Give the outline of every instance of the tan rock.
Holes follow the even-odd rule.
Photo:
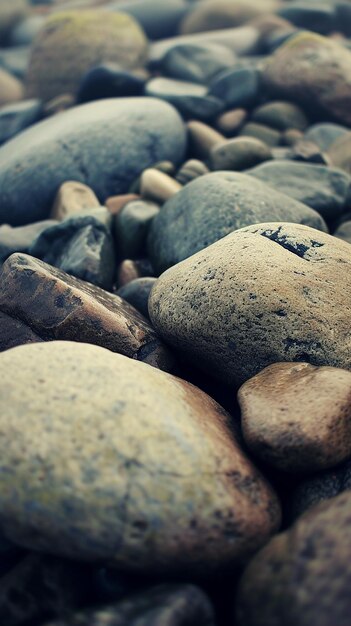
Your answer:
[[[140,193],[143,199],[155,201],[156,202],[162,204],[172,197],[182,189],[182,185],[177,181],[163,172],[155,168],[149,168],[144,170],[141,176],[140,183]]]
[[[280,514],[278,501],[272,489],[244,453],[233,432],[232,418],[208,396],[188,383],[149,366],[96,346],[72,342],[51,342],[18,347],[0,354],[0,452],[3,471],[0,475],[0,520],[2,531],[6,537],[25,547],[84,561],[103,562],[121,569],[148,574],[209,574],[238,566],[249,558],[279,528]]]
[[[47,20],[42,30],[34,41],[26,79],[27,97],[38,97],[46,101],[66,93],[76,95],[82,76],[94,65],[104,62],[115,62],[128,69],[140,66],[145,63],[147,50],[147,41],[144,33],[139,25],[133,18],[126,14],[112,13],[96,10],[74,11],[73,10],[54,14]]]
[[[351,125],[351,110],[349,105],[351,96],[351,51],[337,42],[325,37],[309,32],[302,32],[277,49],[276,53],[268,60],[263,73],[263,78],[267,88],[277,97],[291,99],[301,105],[320,112],[347,125]]]
[[[22,100],[24,92],[22,83],[14,76],[8,72],[4,69],[0,68],[0,106],[4,106]]]
[[[75,97],[70,94],[64,94],[59,96],[55,97],[47,102],[44,106],[44,113],[45,117],[49,117],[63,112],[75,106]]]
[[[122,194],[124,195],[112,196],[105,201],[105,205],[109,210],[112,215],[117,215],[123,208],[128,203],[133,201],[140,200],[141,196],[137,194]]]
[[[242,414],[242,429],[245,441],[255,456],[278,469],[293,473],[317,471],[335,466],[351,455],[351,372],[331,367],[316,367],[307,363],[278,363],[268,367],[243,385],[239,391],[238,398]]]
[[[351,131],[350,133],[346,133],[334,141],[327,151],[327,154],[330,160],[332,166],[337,167],[343,170],[349,174],[351,174]]]
[[[51,219],[63,220],[68,217],[71,217],[82,212],[83,210],[96,208],[100,206],[100,203],[92,189],[91,189],[86,185],[77,181],[68,181],[63,183],[57,192],[51,212]]]
[[[216,122],[216,126],[220,133],[226,136],[234,136],[238,132],[245,122],[247,118],[247,111],[244,109],[236,109],[225,112],[217,118]]]
[[[176,176],[177,181],[182,185],[186,185],[197,178],[206,174],[209,173],[210,170],[204,162],[196,159],[190,159],[184,163],[178,172]]]
[[[351,491],[341,495],[313,508],[296,522],[289,531],[274,538],[253,558],[245,572],[240,585],[237,604],[237,626],[312,626],[350,626],[351,598],[350,594],[351,576],[350,560],[351,548],[350,518],[351,514]]]
[[[163,337],[200,367],[229,384],[241,384],[272,363],[300,361],[320,366],[327,365],[351,370],[351,306],[345,295],[351,290],[351,248],[349,244],[324,233],[303,225],[280,223],[269,223],[245,227],[227,236],[163,273],[152,290],[149,302],[149,310],[152,323]]]
[[[278,4],[273,0],[265,0],[265,2],[259,3],[255,0],[205,0],[196,4],[193,10],[183,21],[180,30],[181,34],[188,34],[206,31],[229,28],[239,26],[260,15],[265,14],[273,13]]]
[[[58,339],[84,342],[99,345],[132,358],[141,360],[162,369],[173,369],[173,357],[159,340],[153,329],[144,317],[120,298],[93,285],[75,278],[51,266],[25,254],[14,254],[3,264],[0,276],[0,311],[29,326],[35,334],[47,341]]]
[[[187,123],[187,127],[189,136],[190,150],[194,156],[200,159],[207,160],[212,149],[225,141],[225,137],[220,133],[208,125],[198,121],[191,121]]]

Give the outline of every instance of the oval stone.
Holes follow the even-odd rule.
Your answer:
[[[122,569],[150,574],[185,572],[187,576],[196,573],[207,575],[245,562],[280,526],[280,508],[274,492],[243,452],[233,430],[232,418],[211,398],[190,384],[146,365],[96,346],[69,342],[53,342],[16,347],[1,354],[0,409],[0,449],[2,469],[0,476],[0,523],[5,536],[22,546],[79,560],[106,562]]]
[[[12,140],[0,149],[0,221],[15,225],[21,225],[44,219],[49,215],[57,190],[66,180],[74,180],[86,184],[93,189],[101,203],[111,195],[126,193],[134,179],[145,169],[157,161],[164,160],[180,163],[184,156],[186,140],[184,126],[178,114],[170,104],[149,98],[126,98],[105,100],[82,105],[35,125]]]

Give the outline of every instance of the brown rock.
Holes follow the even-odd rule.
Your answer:
[[[3,265],[0,277],[0,311],[28,326],[33,332],[46,341],[51,341],[56,339],[77,341],[95,344],[135,359],[143,361],[166,370],[173,367],[173,360],[168,351],[162,344],[146,319],[122,299],[88,283],[84,282],[27,255],[14,253]]]
[[[29,343],[41,342],[42,340],[30,327],[21,321],[10,316],[0,311],[0,352],[1,352],[19,345],[23,345]]]
[[[190,152],[197,158],[204,160],[208,159],[211,151],[215,146],[224,142],[226,138],[210,126],[198,121],[190,121],[187,125],[188,130],[190,147],[189,148]]]
[[[130,202],[135,201],[141,199],[141,196],[137,194],[122,194],[124,195],[113,196],[109,198],[105,201],[105,205],[109,210],[112,215],[116,215],[122,210],[124,206]]]
[[[337,139],[332,144],[328,149],[327,154],[329,158],[332,166],[340,168],[349,174],[351,174],[351,131],[350,133],[346,133]]]
[[[123,601],[116,605],[92,609],[49,623],[44,626],[160,626],[215,626],[213,609],[206,595],[197,587],[190,585],[163,585],[149,589]]]
[[[84,209],[93,209],[99,207],[100,203],[92,189],[80,182],[74,181],[66,181],[59,189],[55,198],[51,213],[51,219],[63,220],[76,214],[80,214]]]
[[[184,163],[178,172],[176,176],[176,180],[183,186],[189,183],[197,178],[206,174],[210,171],[208,167],[202,161],[195,159],[190,159]]]
[[[160,170],[153,168],[148,168],[142,173],[140,181],[140,193],[143,199],[155,201],[156,203],[163,204],[182,189],[182,185],[176,180]]]
[[[253,558],[245,572],[239,588],[237,607],[238,626],[312,626],[350,626],[351,598],[350,594],[351,576],[350,560],[351,548],[350,518],[351,514],[351,492],[345,493],[316,507],[299,519],[289,531],[274,538]]]
[[[238,132],[245,122],[247,118],[248,114],[245,109],[233,109],[235,110],[228,111],[219,116],[216,121],[216,126],[220,133],[226,136],[234,136]]]
[[[228,140],[222,144],[216,146],[212,149],[210,157],[210,163],[213,170],[227,170],[242,171],[266,161],[272,159],[272,153],[268,146],[261,141],[251,137],[240,137]]]
[[[68,11],[56,13],[48,18],[33,44],[26,80],[27,96],[41,98],[45,102],[63,94],[69,94],[76,95],[82,76],[94,65],[108,61],[117,63],[125,68],[133,68],[143,65],[146,59],[147,43],[145,35],[138,23],[130,15],[119,13],[107,13],[101,10]]]
[[[0,106],[4,106],[18,101],[22,100],[24,95],[22,83],[15,77],[4,69],[0,68]]]
[[[307,363],[277,363],[265,369],[243,385],[239,391],[238,398],[242,413],[242,428],[245,442],[256,457],[278,469],[293,473],[318,471],[336,465],[351,455],[351,372],[331,367],[316,367]]]

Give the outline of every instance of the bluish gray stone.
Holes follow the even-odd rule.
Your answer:
[[[159,98],[168,102],[178,109],[179,112],[186,118],[193,118],[204,121],[208,121],[219,115],[223,110],[223,103],[217,98],[207,94],[207,88],[199,84],[164,78],[152,78],[146,85],[146,94],[153,97]]]
[[[119,12],[125,12],[132,16],[140,23],[148,37],[153,40],[162,39],[176,35],[181,21],[189,10],[189,5],[183,0],[129,0],[120,2],[112,2],[108,7]]]
[[[226,47],[219,44],[209,43],[197,44],[181,44],[170,49],[166,54],[161,64],[163,73],[173,78],[203,84],[207,84],[215,75],[224,70],[233,67],[236,62],[236,57],[234,53]]]
[[[146,239],[152,221],[159,211],[159,206],[154,203],[141,200],[136,200],[126,204],[119,213],[115,216],[115,236],[117,252],[120,258],[125,259],[132,259],[141,258],[145,255]]]
[[[114,63],[106,63],[97,66],[89,70],[82,79],[77,96],[77,102],[81,103],[108,98],[137,96],[142,95],[144,89],[145,79],[138,76]]]
[[[157,279],[153,277],[143,277],[131,281],[122,287],[117,291],[117,295],[124,299],[149,320],[148,301],[151,290]]]
[[[309,127],[305,134],[306,139],[313,142],[318,145],[322,152],[327,151],[332,144],[340,137],[350,132],[350,129],[341,125],[333,123],[326,123],[321,123],[315,124]]]
[[[24,130],[41,119],[43,115],[43,107],[41,101],[36,99],[32,99],[14,103],[0,108],[0,144],[2,144],[14,137],[20,132]]]
[[[20,79],[23,79],[27,71],[28,63],[29,63],[30,47],[28,46],[18,46],[20,47],[6,48],[0,48],[0,66],[2,67],[15,76]]]
[[[210,86],[209,94],[222,100],[227,108],[245,107],[253,104],[258,100],[260,84],[259,73],[255,68],[250,67],[239,69],[235,68],[225,71],[215,77]]]
[[[302,1],[291,1],[277,11],[278,15],[294,24],[295,26],[326,35],[336,29],[336,14],[335,7],[329,2],[322,1],[318,2]]]
[[[19,135],[0,149],[0,222],[19,225],[41,220],[48,216],[57,190],[62,183],[68,180],[83,182],[92,188],[102,204],[107,197],[128,192],[130,186],[143,170],[158,161],[169,160],[177,164],[183,160],[186,146],[186,135],[183,123],[175,109],[168,104],[159,100],[142,98],[104,100],[86,104],[39,123]]]
[[[48,228],[58,223],[57,220],[43,220],[45,221],[38,222],[28,225],[14,228],[8,225],[4,225],[0,226],[0,265],[13,253],[18,252],[28,253],[28,251],[31,246],[40,233],[44,231]]]
[[[31,45],[34,39],[37,35],[45,22],[45,17],[41,15],[32,15],[19,22],[11,32],[10,41],[11,46],[26,46]]]
[[[273,221],[297,223],[304,224],[323,231],[327,230],[325,223],[321,216],[312,209],[277,191],[248,175],[235,172],[215,172],[203,176],[190,183],[166,203],[152,222],[148,239],[149,255],[154,269],[159,273],[203,249],[234,231],[250,225]]]

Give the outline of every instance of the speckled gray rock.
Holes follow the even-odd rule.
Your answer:
[[[350,520],[351,510],[351,493],[347,492],[314,508],[303,516],[286,532],[277,536],[254,557],[245,572],[239,588],[237,599],[237,626],[310,626],[314,624],[321,626],[349,626],[351,609],[350,585],[351,581],[350,556],[351,548]]]
[[[204,176],[190,183],[163,206],[162,210],[152,223],[149,236],[149,253],[153,266],[159,273],[215,242],[233,231],[252,224],[270,221],[280,221],[302,223],[321,230],[327,230],[324,221],[315,211],[279,192],[245,174],[233,172],[216,172]]]
[[[80,106],[35,125],[4,145],[0,150],[0,220],[14,225],[20,225],[47,218],[59,186],[67,180],[74,180],[85,183],[93,189],[101,203],[110,196],[125,193],[142,170],[159,160],[169,160],[179,164],[183,159],[185,147],[185,132],[181,119],[173,107],[159,100],[138,98],[105,100]]]
[[[12,227],[6,224],[0,226],[0,264],[4,262],[13,252],[23,252],[27,253],[34,240],[36,239],[41,232],[52,226],[57,224],[57,220],[51,219],[53,220],[46,220],[20,227]]]
[[[351,308],[345,296],[351,286],[351,249],[350,245],[324,233],[302,225],[276,223],[251,226],[235,232],[165,272],[158,280],[150,295],[149,304],[150,317],[156,329],[167,341],[212,375],[230,384],[240,384],[271,364],[278,362],[300,361],[351,369],[350,332]]]
[[[214,612],[210,602],[202,590],[192,585],[162,585],[145,590],[113,606],[106,606],[99,609],[90,609],[50,623],[44,626],[200,626],[215,626]]]
[[[301,202],[317,211],[326,219],[334,219],[340,216],[344,210],[350,206],[351,198],[351,177],[345,172],[336,168],[313,164],[292,162],[287,160],[281,160],[262,164],[246,172],[275,189]]]
[[[232,428],[232,418],[208,396],[188,383],[149,366],[96,346],[71,342],[52,342],[18,347],[0,354],[2,374],[0,384],[0,449],[3,471],[0,477],[0,522],[4,536],[32,549],[80,560],[103,562],[125,570],[150,574],[162,573],[209,574],[246,561],[280,526],[280,508],[274,492],[243,452]]]

